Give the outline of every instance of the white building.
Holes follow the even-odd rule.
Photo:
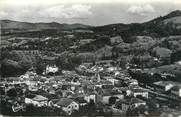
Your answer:
[[[155,82],[153,83],[157,91],[158,90],[162,92],[168,91],[169,90],[174,86],[174,82],[170,81],[157,81],[159,82]]]
[[[51,66],[47,65],[46,68],[45,74],[46,72],[46,74],[50,73],[54,73],[58,72],[59,69],[58,68],[56,65]]]
[[[74,110],[79,110],[79,104],[72,100],[73,99],[66,98],[62,98],[55,104],[61,107],[63,111],[67,113],[69,115],[71,115]]]
[[[181,85],[177,85],[179,86],[175,86],[171,88],[171,94],[177,97],[181,97]]]
[[[135,88],[137,89],[132,89],[132,93],[134,97],[141,96],[147,98],[148,98],[148,91],[143,89],[137,88],[139,89]]]
[[[93,100],[95,104],[96,100],[96,95],[94,94],[88,94],[90,95],[86,95],[84,98],[89,104],[90,100]]]
[[[38,107],[47,106],[48,100],[49,99],[40,95],[35,95],[35,97],[31,98],[26,97],[25,99],[25,103],[28,104],[33,104],[33,105]]]

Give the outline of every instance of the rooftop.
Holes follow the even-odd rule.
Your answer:
[[[172,85],[176,84],[175,83],[171,81],[157,81],[159,82],[154,82],[153,84],[161,86],[166,86],[171,84]]]
[[[145,89],[137,88],[132,89],[133,92],[149,92]]]
[[[36,95],[33,99],[33,100],[38,101],[47,101],[49,99],[40,95]]]
[[[72,103],[74,101],[72,99],[66,98],[61,98],[56,104],[60,106],[66,107]]]

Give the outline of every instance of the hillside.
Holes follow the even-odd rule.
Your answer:
[[[4,29],[11,29],[26,30],[38,30],[51,29],[64,30],[68,30],[80,28],[82,29],[87,28],[91,27],[90,26],[81,24],[61,24],[56,22],[44,23],[35,23],[23,22],[8,20],[0,20],[1,28]]]
[[[161,16],[159,17],[154,19],[147,22],[141,23],[123,24],[113,24],[102,26],[95,27],[93,30],[96,32],[97,32],[110,35],[113,36],[120,34],[123,38],[124,41],[130,42],[129,37],[139,35],[148,35],[160,37],[164,36],[173,35],[180,35],[181,33],[181,11],[177,10],[175,11],[174,11],[165,16]]]
[[[32,55],[38,57],[40,63],[42,56],[58,58],[55,62],[60,66],[67,69],[72,69],[80,63],[83,62],[90,62],[102,60],[117,60],[124,69],[127,63],[138,66],[136,68],[152,68],[172,64],[176,62],[181,60],[181,35],[181,25],[180,21],[181,17],[181,11],[175,11],[165,16],[159,17],[150,21],[143,23],[121,24],[112,24],[103,26],[93,27],[85,25],[79,24],[60,24],[55,22],[47,23],[35,23],[21,22],[6,20],[1,20],[2,32],[9,32],[2,35],[2,39],[1,48],[3,53],[0,60],[4,61],[4,65],[9,67],[12,64],[6,64],[8,59],[17,62],[23,69],[33,65],[37,62],[37,58],[31,57]],[[16,51],[17,52],[12,54],[12,51]],[[36,54],[36,51],[41,54]],[[66,53],[65,55],[62,53]]]
[[[171,35],[177,35],[181,34],[181,11],[177,10],[172,12],[167,15],[156,18],[147,22],[141,23],[121,24],[123,23],[105,25],[103,26],[97,26],[97,27],[80,24],[77,23],[73,24],[61,24],[56,22],[44,23],[35,23],[23,22],[7,20],[0,20],[0,22],[2,30],[2,34],[10,34],[18,32],[18,33],[32,31],[51,30],[54,32],[58,30],[65,30],[84,29],[90,29],[94,31],[96,33],[100,34],[113,36],[120,35],[122,36],[124,41],[127,42],[131,42],[130,38],[129,37],[138,35],[142,35],[155,36],[159,37]]]

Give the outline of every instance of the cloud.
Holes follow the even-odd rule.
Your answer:
[[[81,4],[66,4],[68,5],[63,4],[59,4],[60,5],[37,6],[30,6],[26,7],[24,6],[14,7],[10,7],[2,9],[1,8],[0,15],[0,19],[9,19],[21,21],[34,21],[32,22],[41,21],[46,21],[51,20],[49,21],[56,19],[57,22],[59,20],[64,21],[68,21],[72,19],[78,20],[82,20],[85,19],[93,14],[91,10],[91,5]]]
[[[93,25],[102,25],[116,23],[130,23],[137,22],[141,23],[157,17],[162,16],[169,13],[174,10],[181,9],[180,4],[180,0],[176,3],[175,0],[0,0],[0,19],[7,19],[20,21],[31,22],[51,22],[53,21],[61,23],[81,23]],[[112,4],[106,4],[110,2]]]
[[[128,8],[127,12],[128,10],[128,14],[129,13],[141,15],[147,15],[149,13],[154,13],[155,11],[154,7],[149,4],[145,5],[134,5]]]
[[[99,4],[105,3],[109,3],[107,4],[114,3],[124,3],[128,4],[126,3],[132,3],[130,4],[135,3],[133,4],[138,3],[166,3],[170,2],[171,3],[175,2],[176,3],[180,3],[180,0],[0,0],[0,7],[1,5],[4,6],[4,4],[17,5],[23,5],[21,6],[30,5],[48,5],[52,4],[50,5],[55,4],[53,5],[58,4],[73,4],[88,3],[93,3],[91,4],[97,3],[101,3]]]
[[[45,8],[45,9],[39,11],[39,15],[42,17],[58,18],[83,18],[88,16],[92,14],[91,10],[90,12],[91,7],[90,5],[74,4],[75,5],[67,6],[63,5],[59,5],[53,6],[49,8]]]
[[[6,18],[8,15],[8,13],[3,11],[0,11],[0,17],[2,18]]]

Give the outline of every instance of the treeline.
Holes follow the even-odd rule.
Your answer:
[[[78,48],[78,51],[83,52],[93,52],[105,46],[106,45],[111,45],[110,38],[109,36],[101,36],[99,37],[94,41],[90,43],[83,45]]]
[[[9,52],[11,51],[2,51],[1,54],[1,68],[0,72],[2,77],[13,76],[15,76],[20,75],[24,73],[32,66],[36,64],[36,58],[33,56],[27,55],[22,52],[13,51]]]

